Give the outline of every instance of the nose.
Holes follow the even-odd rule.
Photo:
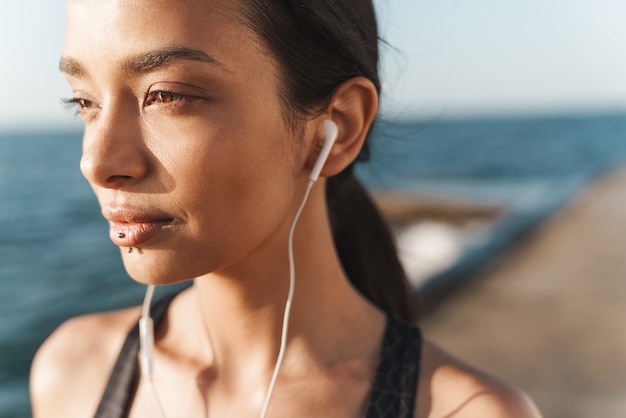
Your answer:
[[[108,111],[103,109],[97,120],[86,126],[83,141],[83,153],[80,164],[81,171],[87,180],[94,186],[109,188],[124,188],[136,183],[147,175],[149,168],[149,163],[141,130],[136,118],[132,118],[132,112],[125,114],[121,111]]]

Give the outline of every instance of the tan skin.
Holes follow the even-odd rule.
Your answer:
[[[297,280],[286,355],[269,412],[269,417],[361,417],[376,365],[385,324],[384,314],[355,291],[346,278],[335,253],[326,211],[323,178],[337,174],[356,158],[378,108],[377,93],[371,82],[363,78],[351,79],[338,88],[328,108],[322,114],[303,122],[297,134],[286,124],[278,96],[277,64],[253,32],[233,19],[236,8],[209,1],[121,0],[71,0],[62,65],[86,125],[81,166],[107,218],[122,213],[166,216],[169,224],[147,240],[120,239],[121,253],[127,271],[137,282],[160,285],[194,279],[194,286],[175,297],[164,324],[156,331],[155,382],[167,416],[258,417],[275,363],[288,284],[287,233],[324,136],[323,120],[332,119],[339,127],[339,137],[300,218],[294,240]],[[35,359],[30,380],[34,417],[85,417],[93,414],[128,329],[138,320],[138,308],[81,317],[65,322],[42,346]],[[520,393],[469,368],[426,341],[423,348],[416,417],[539,417],[532,403]],[[131,412],[132,417],[157,416],[154,400],[145,381],[141,381]],[[127,253],[125,240],[137,250]]]

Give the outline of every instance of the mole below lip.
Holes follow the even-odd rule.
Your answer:
[[[139,222],[110,222],[110,239],[115,245],[125,247],[134,247],[139,246],[155,236],[171,225],[172,221],[170,218],[165,220]]]

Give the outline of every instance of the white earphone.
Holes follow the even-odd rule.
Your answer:
[[[338,128],[334,121],[328,119],[323,121],[325,132],[325,141],[322,149],[311,172],[309,179],[314,182],[318,179],[320,173],[330,153],[330,151],[336,140],[338,135]]]
[[[324,120],[325,142],[310,174],[306,191],[292,222],[289,235],[288,244],[290,278],[289,291],[284,313],[280,348],[273,375],[269,385],[262,411],[260,417],[264,418],[267,413],[277,378],[283,359],[286,347],[288,325],[295,284],[295,275],[293,249],[293,235],[297,221],[308,198],[309,193],[313,185],[318,178],[323,167],[338,136],[338,126],[330,119]],[[153,380],[154,325],[149,310],[154,292],[154,285],[148,285],[143,304],[141,317],[139,321],[140,339],[140,349],[141,369],[142,373],[147,379],[151,388],[161,417],[165,418],[165,413],[163,408]]]

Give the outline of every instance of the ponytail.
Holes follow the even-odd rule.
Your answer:
[[[407,277],[398,259],[394,242],[389,228],[379,212],[370,196],[353,174],[350,168],[339,175],[328,179],[326,186],[326,197],[335,246],[344,269],[351,282],[365,297],[384,311],[398,316],[408,321],[415,321],[415,311]]]

